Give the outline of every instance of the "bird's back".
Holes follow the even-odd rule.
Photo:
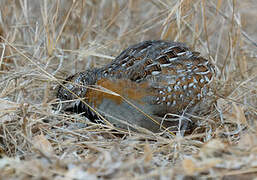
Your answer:
[[[131,124],[136,124],[151,129],[154,125],[145,114],[156,117],[162,117],[168,113],[174,113],[178,114],[185,110],[189,110],[195,106],[201,99],[205,97],[208,91],[209,85],[214,76],[214,67],[211,62],[198,55],[199,53],[190,51],[188,47],[182,43],[163,41],[147,41],[131,46],[125,50],[110,63],[103,67],[92,72],[95,79],[90,83],[96,86],[101,87],[114,93],[110,93],[97,90],[88,89],[78,96],[85,97],[87,101],[92,107],[97,109],[102,112],[126,121]],[[80,80],[84,84],[90,84],[84,81]],[[113,122],[113,118],[109,118]],[[157,124],[154,129],[159,126]],[[71,81],[77,81],[75,79]]]

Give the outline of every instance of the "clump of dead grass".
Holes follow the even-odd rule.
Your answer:
[[[89,179],[106,178],[125,179],[150,179],[196,177],[216,177],[239,178],[256,176],[256,150],[257,145],[256,136],[257,103],[256,64],[257,53],[256,48],[256,3],[250,0],[242,1],[206,1],[202,0],[166,1],[47,1],[12,1],[2,0],[0,22],[1,48],[0,66],[1,70],[0,117],[0,178],[5,179],[61,179],[66,178]],[[70,74],[92,67],[99,67],[110,61],[129,45],[148,39],[165,39],[184,42],[213,61],[217,68],[217,75],[215,81],[214,94],[215,104],[204,114],[194,117],[198,122],[199,127],[185,137],[175,136],[166,136],[145,131],[144,133],[114,131],[111,127],[92,123],[82,116],[75,114],[66,114],[52,110],[52,104],[56,102],[54,92],[58,81],[65,78]]]

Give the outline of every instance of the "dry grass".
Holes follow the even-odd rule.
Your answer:
[[[127,1],[61,0],[44,1],[22,0],[18,1],[10,0],[0,0],[0,33],[1,37],[0,60],[0,179],[141,179],[182,179],[188,177],[253,179],[257,174],[257,121],[257,43],[256,13],[257,5],[255,0],[237,0],[215,1],[195,0],[167,1],[169,0],[151,1]],[[116,134],[107,126],[89,123],[84,117],[74,114],[66,114],[52,110],[52,105],[55,101],[55,89],[60,79],[64,79],[70,74],[92,67],[99,67],[109,62],[123,50],[130,45],[147,39],[165,39],[184,42],[214,62],[217,67],[216,85],[216,103],[210,113],[196,117],[199,121],[199,128],[195,129],[193,133],[184,137],[167,137],[162,134],[153,134],[149,132],[139,133],[132,132]]]

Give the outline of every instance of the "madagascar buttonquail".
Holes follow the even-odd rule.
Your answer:
[[[85,102],[106,118],[111,123],[121,128],[127,128],[129,124],[143,127],[155,132],[160,131],[160,124],[167,128],[176,126],[179,123],[172,121],[167,121],[161,122],[166,113],[180,114],[184,111],[190,112],[205,97],[209,90],[209,86],[214,76],[215,70],[211,62],[198,55],[199,53],[190,51],[188,47],[182,43],[157,40],[143,42],[129,47],[110,63],[102,68],[87,70],[68,77],[64,87],[60,86],[58,92],[57,97],[62,100],[73,100],[75,101],[63,104],[63,109],[67,109],[74,110],[78,112],[84,112],[89,119],[93,119],[97,117],[95,113],[77,98],[74,94],[83,99],[84,97]],[[70,93],[71,91],[75,94]]]

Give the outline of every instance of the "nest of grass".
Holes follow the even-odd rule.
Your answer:
[[[223,1],[186,0],[182,1],[85,1],[71,0],[19,1],[2,0],[0,8],[0,69],[0,179],[157,179],[210,178],[224,178],[251,179],[257,176],[257,135],[256,131],[257,123],[257,59],[256,10],[257,6],[254,0],[236,1],[237,0]],[[109,62],[128,46],[148,39],[163,39],[184,42],[214,63],[217,69],[212,106],[199,116],[193,118],[197,120],[198,127],[184,137],[178,136],[165,136],[161,133],[157,135],[147,131],[133,132],[114,131],[110,126],[90,122],[84,117],[77,114],[69,114],[53,110],[53,105],[56,101],[56,88],[59,82],[71,74],[92,67],[100,67]]]

